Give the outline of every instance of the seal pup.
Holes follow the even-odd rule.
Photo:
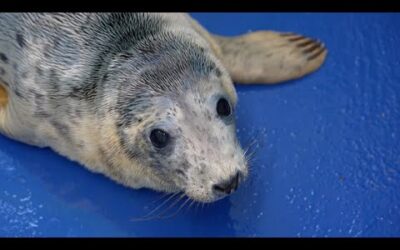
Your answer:
[[[0,133],[16,140],[41,147],[48,147],[95,172],[103,174],[123,185],[133,188],[148,188],[165,192],[182,192],[191,199],[201,202],[213,202],[235,191],[248,174],[247,160],[236,136],[234,113],[237,97],[233,82],[245,84],[256,83],[274,84],[303,76],[319,68],[328,53],[323,44],[313,39],[291,33],[264,31],[254,32],[235,37],[227,37],[211,34],[187,14],[172,13],[0,13]]]

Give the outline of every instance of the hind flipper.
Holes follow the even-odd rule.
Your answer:
[[[223,63],[228,70],[234,82],[245,84],[256,83],[274,84],[293,79],[299,78],[316,70],[321,66],[325,59],[327,54],[327,50],[322,43],[313,39],[292,33],[282,33],[270,31],[259,31],[236,37],[228,37],[213,35],[211,36],[219,47],[218,54]]]

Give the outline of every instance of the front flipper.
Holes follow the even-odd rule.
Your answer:
[[[228,70],[234,82],[246,84],[253,83],[260,83],[273,84],[301,77],[318,69],[322,64],[327,54],[327,50],[322,43],[313,39],[292,33],[281,33],[270,31],[259,31],[236,37],[227,37],[212,35],[213,39],[219,45],[219,56],[225,66]]]

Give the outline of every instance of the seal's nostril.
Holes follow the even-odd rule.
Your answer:
[[[226,187],[225,187],[218,185],[214,185],[213,188],[214,190],[220,192],[227,193]]]
[[[213,189],[218,192],[222,192],[226,194],[229,194],[236,190],[238,188],[239,180],[239,173],[237,173],[234,177],[229,180],[229,181],[218,184],[213,186]]]

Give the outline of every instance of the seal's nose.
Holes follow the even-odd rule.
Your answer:
[[[213,185],[213,188],[215,192],[219,193],[230,194],[237,189],[239,182],[239,173],[236,174],[236,175],[227,181],[224,182],[219,184]]]

